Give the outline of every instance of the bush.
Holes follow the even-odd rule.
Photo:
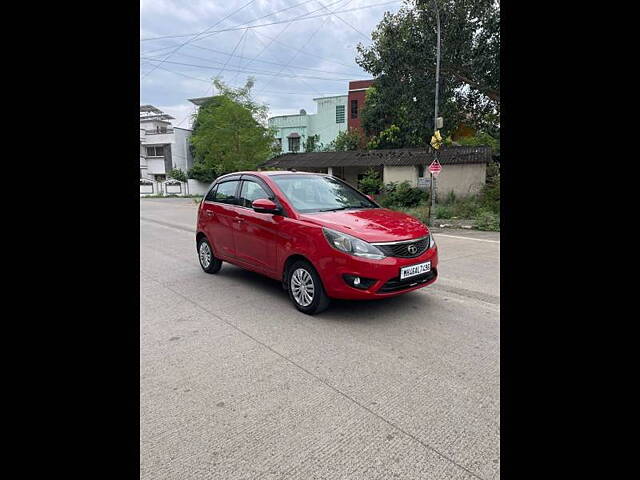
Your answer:
[[[365,174],[363,178],[359,181],[359,190],[366,194],[375,194],[379,193],[383,186],[380,176],[379,172],[372,168],[370,168]]]
[[[476,227],[480,230],[496,231],[500,231],[500,219],[499,215],[492,211],[483,209],[479,212],[475,218],[476,222]]]
[[[168,172],[168,177],[182,182],[186,182],[187,180],[187,175],[180,169],[176,169],[174,168]]]
[[[435,217],[439,219],[450,219],[453,215],[452,216],[452,211],[450,207],[445,205],[438,205],[440,206],[436,206],[435,213]]]
[[[206,165],[205,162],[197,162],[187,171],[188,178],[194,179],[206,183],[210,183],[214,181],[216,177],[216,173],[214,167]]]
[[[417,206],[422,201],[424,201],[428,198],[426,192],[418,188],[414,188],[410,186],[409,182],[405,181],[401,183],[392,182],[385,185],[384,190],[385,194],[380,203],[386,207],[394,206],[405,207],[410,207]]]

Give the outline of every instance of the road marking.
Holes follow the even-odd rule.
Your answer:
[[[447,237],[461,239],[478,241],[492,243],[500,243],[500,241],[484,239],[481,239],[469,237],[451,235],[436,233],[435,235],[438,237]]]

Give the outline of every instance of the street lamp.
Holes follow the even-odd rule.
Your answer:
[[[439,83],[440,57],[440,49],[441,37],[440,20],[437,0],[434,0],[436,14],[437,28],[437,41],[436,64],[436,72],[435,101],[434,124],[434,134],[438,129],[442,127],[442,120],[438,116]],[[431,206],[429,210],[429,226],[432,227],[435,219],[435,200],[436,178],[431,172]],[[434,160],[437,160],[439,148],[434,148],[435,151],[434,156]]]

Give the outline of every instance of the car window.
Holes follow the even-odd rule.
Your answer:
[[[351,209],[378,208],[378,206],[352,187],[331,177],[317,175],[275,175],[271,177],[291,203],[295,209],[302,213],[307,213]]]
[[[257,199],[268,199],[271,195],[265,191],[265,189],[256,182],[244,180],[242,187],[239,202],[240,206],[251,208],[252,206],[252,202]]]
[[[213,201],[220,203],[231,204],[237,204],[235,195],[238,183],[238,181],[230,181],[222,183],[217,186]]]
[[[216,201],[214,200],[217,187],[217,185],[216,185],[209,191],[205,198],[205,201]]]

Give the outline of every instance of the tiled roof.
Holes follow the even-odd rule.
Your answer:
[[[377,166],[381,165],[394,166],[406,166],[432,163],[434,156],[434,150],[430,148],[414,149],[396,149],[361,151],[324,152],[302,153],[292,153],[282,154],[269,160],[260,166],[266,168],[320,168],[344,166]],[[475,147],[459,146],[454,146],[441,149],[439,155],[439,161],[442,165],[488,163],[491,161],[491,148],[482,146]]]

